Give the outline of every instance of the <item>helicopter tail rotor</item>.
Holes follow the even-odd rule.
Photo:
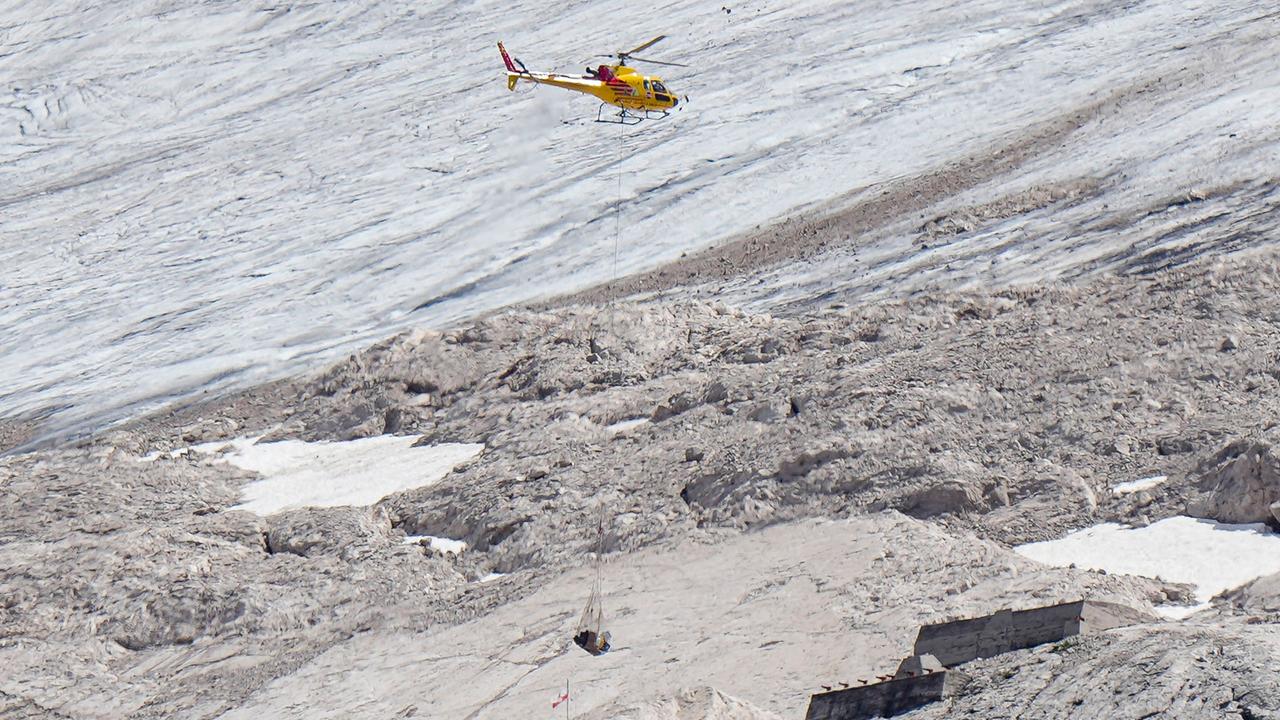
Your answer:
[[[512,72],[517,72],[517,69],[501,41],[498,42],[498,47],[504,62],[507,71]]]
[[[532,74],[519,58],[513,58],[509,55],[502,42],[498,42],[498,46],[507,72],[508,89],[514,91],[518,80],[521,76],[532,78]]]

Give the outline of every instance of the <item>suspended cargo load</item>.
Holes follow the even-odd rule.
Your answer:
[[[590,595],[575,630],[573,641],[582,649],[594,656],[599,656],[609,651],[611,647],[611,635],[606,628],[603,606],[602,573],[604,529],[604,515],[602,511],[599,523],[597,545],[594,562],[595,568],[594,579]]]

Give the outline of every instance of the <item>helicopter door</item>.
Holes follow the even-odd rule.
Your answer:
[[[653,97],[649,80],[646,78],[643,83],[646,97],[651,98]]]
[[[652,88],[656,96],[657,100],[665,102],[673,102],[674,98],[663,84],[657,80],[652,83]]]

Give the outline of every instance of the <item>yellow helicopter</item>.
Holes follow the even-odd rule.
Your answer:
[[[645,119],[659,119],[668,115],[670,110],[680,104],[676,94],[668,89],[660,77],[643,75],[627,65],[629,60],[679,67],[688,67],[682,64],[635,57],[633,56],[664,39],[666,35],[661,35],[631,50],[601,57],[617,57],[617,65],[600,65],[596,68],[587,67],[585,75],[570,75],[552,72],[530,72],[518,58],[513,60],[500,41],[498,47],[506,67],[508,88],[513,91],[520,80],[573,90],[595,96],[602,101],[595,121],[633,125]],[[602,116],[605,104],[617,106],[622,110],[608,119]]]

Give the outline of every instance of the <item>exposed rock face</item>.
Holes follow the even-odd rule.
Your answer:
[[[714,711],[719,701],[673,703],[674,692],[694,677],[723,693],[784,718],[799,718],[819,685],[851,684],[896,670],[920,623],[985,612],[992,607],[1023,607],[1079,597],[1104,598],[1144,607],[1163,600],[1169,588],[1153,580],[1042,566],[994,543],[888,511],[841,520],[813,520],[776,524],[746,534],[718,529],[608,558],[600,571],[606,618],[616,649],[598,658],[583,653],[568,638],[597,571],[589,565],[557,573],[520,571],[514,577],[534,575],[537,591],[523,596],[506,595],[503,605],[467,624],[433,623],[413,632],[377,626],[337,645],[250,697],[221,720],[336,720],[353,716],[391,717],[407,706],[433,709],[432,718],[521,718],[542,716],[570,677],[574,717],[637,718],[649,698],[657,715]],[[471,593],[502,592],[503,580],[471,586]],[[325,707],[317,709],[307,698],[322,687]]]
[[[1274,432],[1261,439],[1237,439],[1227,444],[1206,462],[1207,469],[1201,479],[1200,486],[1209,491],[1208,497],[1192,506],[1192,512],[1196,515],[1221,521],[1241,523],[1263,522],[1280,523],[1272,509],[1280,499],[1280,435]]]

